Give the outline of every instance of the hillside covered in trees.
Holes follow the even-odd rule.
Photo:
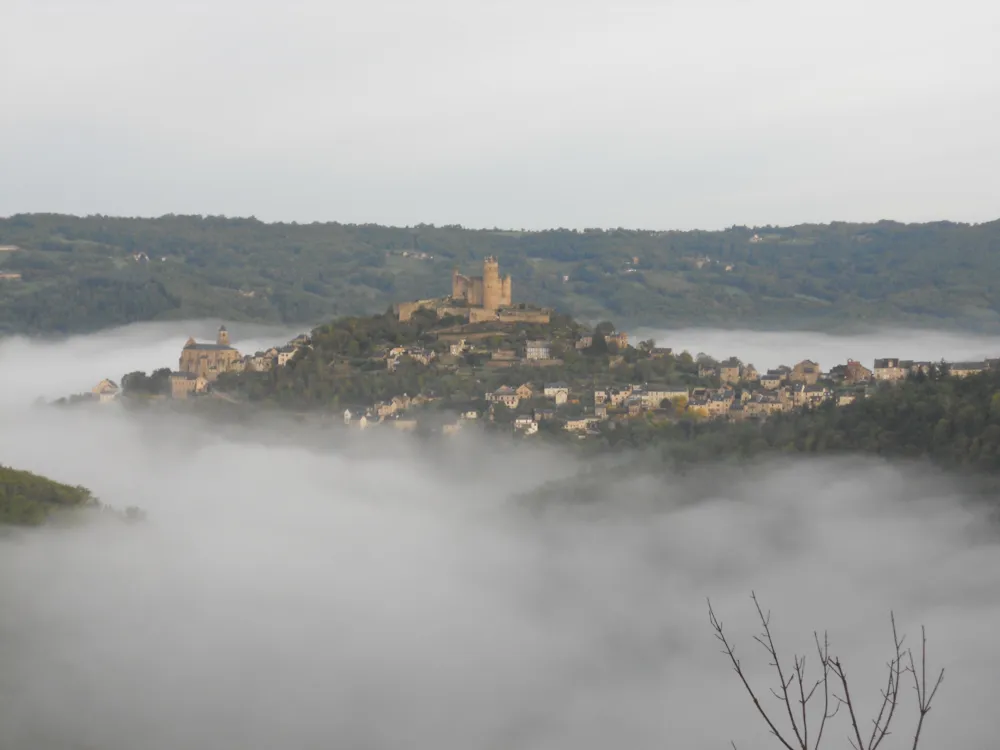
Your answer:
[[[773,415],[761,423],[680,422],[656,427],[639,422],[608,431],[602,443],[589,449],[655,446],[665,465],[676,468],[718,461],[739,464],[755,458],[777,455],[821,455],[868,454],[885,458],[926,460],[942,468],[966,473],[991,474],[1000,479],[1000,371],[990,371],[964,378],[950,376],[942,369],[929,376],[918,376],[893,384],[886,384],[872,391],[870,396],[841,407],[829,402],[817,407]]]
[[[98,507],[98,503],[89,490],[83,487],[66,485],[26,471],[18,470],[0,465],[0,525],[4,524],[34,526],[44,523],[52,514],[63,510],[88,507]]]
[[[393,302],[449,293],[452,267],[473,273],[485,255],[496,255],[514,280],[514,299],[547,305],[585,321],[612,318],[624,327],[704,325],[767,328],[847,329],[878,324],[1000,330],[1000,220],[975,226],[945,222],[907,225],[891,222],[753,228],[735,227],[722,231],[553,230],[529,232],[423,225],[406,228],[330,223],[265,223],[252,218],[177,216],[143,219],[32,214],[0,219],[0,333],[53,333],[84,332],[137,321],[212,317],[235,321],[312,324],[333,316],[379,313]]]

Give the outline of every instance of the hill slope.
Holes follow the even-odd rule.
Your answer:
[[[1000,221],[979,225],[942,223],[907,225],[891,222],[680,232],[569,230],[521,232],[421,225],[410,228],[336,224],[267,224],[252,218],[174,216],[146,219],[31,214],[0,219],[0,244],[22,249],[0,251],[0,273],[22,276],[0,280],[0,332],[56,333],[89,331],[135,321],[209,317],[238,321],[311,323],[336,315],[381,313],[393,302],[449,293],[452,267],[476,273],[484,255],[498,255],[503,272],[514,275],[514,299],[552,306],[581,319],[612,318],[623,325],[727,325],[829,329],[871,324],[896,324],[1000,330]]]
[[[0,524],[27,525],[32,526],[42,524],[52,513],[72,508],[96,506],[97,502],[86,488],[63,484],[26,471],[14,469],[0,465]]]

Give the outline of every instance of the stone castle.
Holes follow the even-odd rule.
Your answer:
[[[494,312],[505,306],[511,306],[511,288],[512,284],[510,275],[500,278],[498,260],[491,256],[484,259],[483,275],[478,277],[469,277],[459,274],[457,267],[452,273],[452,300],[465,300],[469,307],[478,307]]]
[[[393,306],[399,321],[408,321],[417,310],[435,310],[438,317],[453,316],[464,317],[469,323],[494,322],[506,323],[523,322],[548,324],[550,317],[550,311],[522,304],[516,306],[512,304],[512,283],[510,275],[501,278],[498,261],[493,255],[484,259],[482,276],[471,277],[460,274],[457,268],[452,272],[452,291],[450,297],[445,297],[401,303]]]

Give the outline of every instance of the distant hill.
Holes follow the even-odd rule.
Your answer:
[[[452,267],[474,273],[486,255],[497,255],[504,272],[513,275],[513,301],[535,302],[585,320],[613,319],[621,325],[699,325],[830,330],[884,324],[1000,331],[1000,221],[977,225],[944,222],[907,225],[891,222],[751,228],[735,227],[721,231],[552,230],[531,232],[465,229],[457,226],[396,228],[371,225],[264,223],[252,218],[173,216],[148,219],[30,214],[0,219],[0,333],[53,333],[86,332],[137,321],[209,317],[234,321],[309,324],[336,316],[383,312],[392,302],[448,294]]]

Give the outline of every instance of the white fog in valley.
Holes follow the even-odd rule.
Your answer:
[[[892,651],[889,610],[915,644],[921,622],[928,627],[930,666],[948,668],[920,747],[996,748],[998,725],[991,686],[1000,667],[1000,537],[957,480],[917,467],[858,460],[798,461],[766,464],[739,474],[619,478],[601,503],[530,509],[514,495],[582,469],[576,458],[551,448],[516,449],[510,442],[465,436],[435,445],[372,432],[345,449],[325,431],[301,427],[298,441],[275,441],[263,427],[209,430],[193,417],[127,413],[118,403],[65,409],[31,407],[36,360],[45,363],[44,390],[82,391],[101,377],[173,363],[186,335],[211,333],[204,327],[137,327],[53,343],[0,342],[0,371],[11,390],[0,405],[0,462],[91,488],[106,504],[146,508],[145,523],[96,522],[73,529],[50,528],[0,537],[0,746],[6,750],[123,750],[323,748],[523,748],[533,750],[628,748],[774,748],[708,628],[705,601],[710,596],[752,679],[765,695],[771,683],[765,657],[755,643],[751,589],[772,609],[779,646],[807,651],[815,629],[829,628],[833,648],[846,662],[854,696],[868,717],[877,706],[883,664]],[[905,682],[895,729],[882,748],[912,746],[913,692]],[[823,746],[848,747],[845,717],[836,717]]]

